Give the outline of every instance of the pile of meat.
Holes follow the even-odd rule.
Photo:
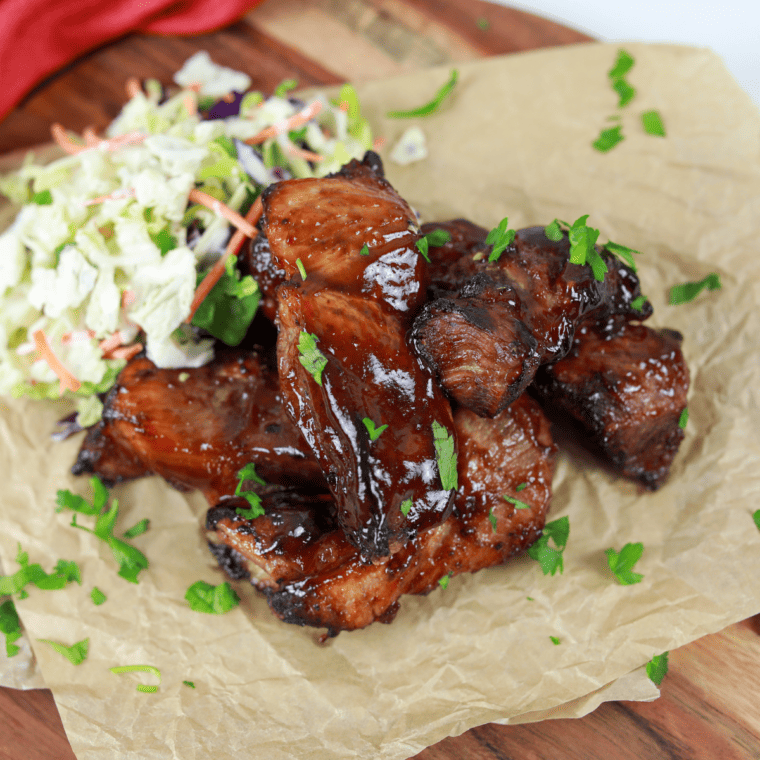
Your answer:
[[[686,405],[688,377],[677,332],[653,330],[639,323],[652,312],[648,302],[637,311],[640,289],[635,273],[607,251],[600,251],[609,272],[597,282],[589,267],[570,263],[568,237],[553,243],[540,227],[521,230],[497,260],[490,262],[486,230],[463,220],[419,226],[415,213],[385,180],[379,157],[370,153],[327,178],[283,181],[265,190],[260,233],[241,261],[264,293],[249,347],[220,351],[212,363],[199,369],[159,370],[144,356],[131,360],[107,397],[102,421],[88,431],[73,472],[93,472],[109,483],[156,473],[178,489],[201,489],[210,503],[205,529],[211,551],[229,577],[248,579],[265,594],[275,615],[287,622],[326,628],[329,634],[393,620],[402,594],[426,594],[447,576],[499,564],[530,546],[542,533],[550,500],[555,447],[544,406],[580,422],[585,440],[621,473],[654,490],[664,481],[683,434],[678,420]],[[243,490],[258,492],[265,514],[248,520],[249,501],[236,493],[239,470],[254,462],[257,477],[243,483]],[[451,240],[429,249],[429,264],[416,247],[423,234],[443,228]]]

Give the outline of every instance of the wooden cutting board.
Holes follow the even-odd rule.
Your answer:
[[[166,84],[185,59],[198,50],[212,48],[216,62],[249,72],[255,88],[269,92],[285,78],[296,78],[301,86],[365,80],[433,65],[589,40],[586,35],[532,15],[476,0],[269,0],[228,29],[191,38],[178,39],[133,35],[90,53],[41,85],[0,124],[0,154],[49,141],[50,125],[56,121],[77,132],[90,125],[100,131],[119,111],[125,99],[124,83],[128,77],[157,78]],[[653,703],[607,703],[583,719],[550,721],[511,727],[490,724],[445,740],[417,755],[417,760],[541,760],[545,758],[617,760],[759,760],[760,751],[760,615],[671,653],[671,669],[662,685],[662,697]],[[73,756],[50,691],[0,689],[0,760],[72,760]]]

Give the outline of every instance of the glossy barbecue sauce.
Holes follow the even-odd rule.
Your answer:
[[[283,400],[323,469],[336,503],[338,521],[350,540],[368,561],[395,552],[420,530],[442,522],[450,514],[453,491],[441,482],[432,424],[436,423],[453,435],[453,420],[450,405],[429,371],[413,353],[406,337],[413,316],[425,298],[427,283],[425,263],[415,247],[420,235],[415,214],[382,177],[378,158],[370,153],[363,162],[353,161],[337,174],[318,180],[294,180],[270,186],[263,196],[263,230],[270,244],[273,264],[283,269],[290,280],[278,288],[278,366]],[[314,341],[323,367],[318,373],[307,369],[302,342],[305,336]],[[387,425],[376,438],[365,419],[377,428]]]

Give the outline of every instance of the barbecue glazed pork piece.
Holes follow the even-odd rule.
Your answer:
[[[231,577],[251,577],[253,583],[264,591],[275,614],[286,622],[327,628],[330,635],[364,627],[375,621],[390,623],[398,610],[401,595],[430,593],[443,577],[497,565],[525,549],[541,535],[549,503],[555,449],[546,418],[537,403],[525,395],[495,419],[482,418],[462,408],[455,415],[456,434],[459,439],[459,485],[453,514],[444,522],[423,531],[393,555],[368,563],[346,540],[341,530],[320,534],[312,529],[313,513],[303,514],[303,532],[294,526],[299,519],[289,520],[300,505],[287,518],[268,508],[266,518],[247,520],[230,508],[236,503],[229,499],[208,512],[207,535],[212,550]],[[502,497],[516,495],[531,508],[518,509]]]
[[[220,353],[211,363],[202,367],[175,370],[159,369],[145,357],[136,357],[123,369],[105,401],[102,419],[88,431],[72,471],[76,474],[95,473],[108,484],[155,473],[180,490],[201,489],[212,504],[235,491],[238,471],[249,462],[255,462],[257,474],[267,482],[284,485],[312,485],[325,488],[324,478],[306,443],[283,409],[276,375],[256,352]]]
[[[687,404],[689,373],[680,348],[681,338],[679,333],[669,330],[656,331],[645,326],[630,324],[612,338],[596,325],[584,323],[578,330],[570,352],[559,362],[541,368],[533,385],[547,407],[568,414],[583,425],[594,447],[625,476],[639,482],[650,490],[658,489],[666,477],[684,434],[679,424],[680,417]]]
[[[457,402],[483,416],[494,416],[515,400],[530,384],[539,366],[560,359],[570,348],[577,323],[591,314],[611,332],[618,330],[630,319],[644,320],[651,312],[651,306],[646,302],[641,312],[630,305],[640,294],[638,281],[632,270],[606,251],[601,254],[609,270],[601,282],[596,280],[590,267],[570,263],[568,235],[557,242],[547,239],[541,226],[518,231],[514,241],[495,262],[488,262],[489,246],[481,250],[470,236],[464,238],[459,247],[463,255],[454,264],[448,279],[439,280],[444,287],[460,277],[464,279],[457,294],[427,303],[415,319],[412,337],[417,354],[435,371],[444,389]],[[432,261],[440,249],[436,248],[429,253]],[[447,254],[453,258],[458,246]]]
[[[300,179],[273,184],[263,193],[263,229],[268,239],[275,265],[283,268],[292,279],[278,288],[278,367],[283,400],[322,468],[335,500],[339,524],[367,560],[387,556],[421,531],[443,521],[450,514],[453,484],[443,483],[438,465],[436,430],[445,438],[452,436],[453,420],[450,405],[431,373],[414,354],[406,338],[413,316],[426,296],[426,265],[414,245],[419,238],[415,214],[383,178],[378,158],[369,152],[363,162],[353,161],[335,175],[321,179]],[[296,272],[299,259],[306,272],[305,280]],[[386,426],[378,436],[372,436],[371,427]],[[412,505],[408,512],[400,507],[411,499]]]

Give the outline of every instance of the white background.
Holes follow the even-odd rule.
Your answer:
[[[497,3],[525,10],[554,20],[584,32],[603,41],[671,42],[711,48],[720,55],[735,78],[760,107],[760,0],[659,0],[630,0],[623,2],[616,0],[491,0]]]

